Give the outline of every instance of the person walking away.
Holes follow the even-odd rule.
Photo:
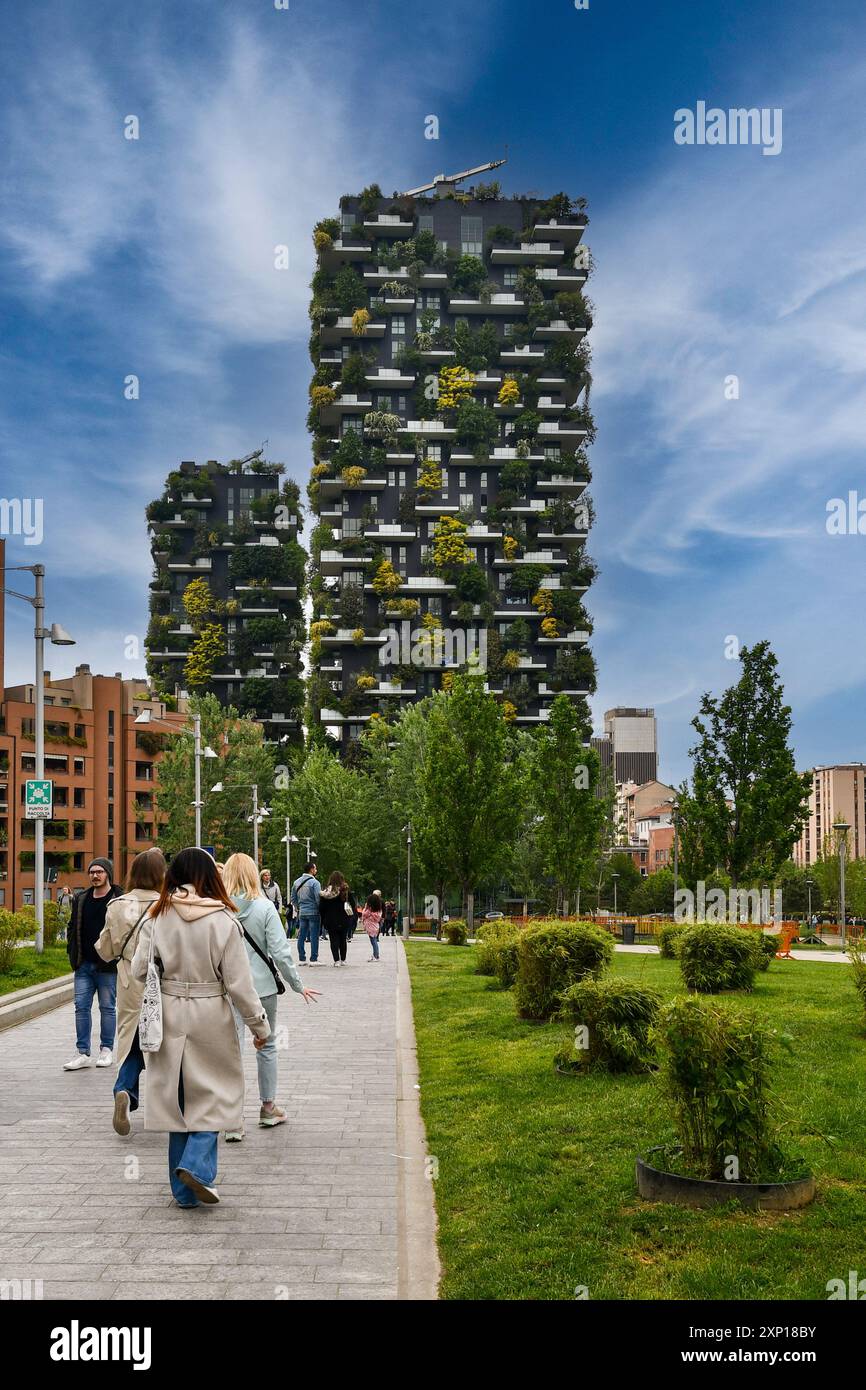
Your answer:
[[[317,876],[316,862],[310,859],[304,867],[304,871],[294,883],[291,890],[291,901],[296,912],[299,925],[298,938],[298,948],[299,964],[306,964],[305,946],[308,940],[310,945],[310,965],[318,964],[319,934],[320,927],[319,904],[321,889]]]
[[[271,1029],[255,988],[235,906],[226,893],[213,859],[204,849],[186,848],[171,859],[161,891],[141,929],[131,971],[134,980],[146,980],[152,941],[154,960],[161,975],[162,1041],[157,1051],[148,1054],[145,1100],[145,1130],[168,1133],[169,1182],[175,1201],[182,1209],[220,1201],[214,1185],[217,1173],[219,1131],[242,1128],[244,1089],[242,1060],[231,1004],[237,1008],[259,1049],[267,1039]]]
[[[360,913],[360,924],[369,937],[372,950],[370,961],[379,961],[379,935],[382,916],[382,901],[379,893],[375,892],[368,897],[365,906]]]
[[[109,902],[105,925],[96,944],[97,953],[103,960],[117,967],[117,1055],[118,1069],[114,1085],[114,1104],[113,1127],[116,1133],[124,1137],[130,1133],[129,1113],[138,1109],[140,1074],[146,1063],[139,1044],[138,1025],[144,986],[131,977],[130,971],[141,928],[151,906],[159,897],[166,871],[165,857],[158,848],[154,847],[137,855],[130,866],[123,894]]]
[[[321,892],[319,906],[322,929],[327,931],[335,968],[345,965],[349,925],[353,919],[352,908],[348,901],[348,886],[342,874],[338,871],[334,871],[329,878],[327,887]]]
[[[346,900],[350,907],[352,914],[350,918],[347,917],[348,924],[347,941],[351,942],[358,924],[359,912],[355,895],[347,883],[347,891]]]
[[[88,867],[89,887],[75,894],[67,936],[67,953],[74,975],[74,998],[77,1054],[63,1066],[68,1072],[91,1066],[91,1037],[93,996],[97,993],[100,1015],[100,1050],[96,1065],[104,1068],[112,1064],[116,1025],[116,966],[105,962],[97,953],[96,944],[104,927],[109,903],[121,895],[122,889],[113,883],[113,865],[109,859],[100,857],[92,860]]]
[[[383,935],[394,936],[396,921],[396,910],[393,900],[389,900],[384,904],[383,915]]]
[[[223,876],[224,884],[236,908],[243,933],[254,984],[272,1032],[256,1056],[260,1099],[259,1127],[273,1127],[286,1122],[286,1112],[276,1105],[277,1066],[276,1021],[278,995],[276,978],[268,963],[270,959],[295,992],[301,994],[306,1003],[317,1000],[318,992],[305,988],[294,961],[290,944],[285,934],[276,906],[266,895],[264,884],[260,882],[254,860],[246,854],[236,853],[227,860]],[[226,1142],[240,1142],[244,1136],[243,1127],[225,1132]],[[233,1005],[239,1045],[243,1047],[243,1020]]]
[[[58,937],[59,940],[65,942],[67,939],[67,931],[71,913],[71,907],[73,899],[72,891],[65,885],[59,889],[57,901],[60,913],[62,924]]]
[[[261,874],[261,888],[265,896],[273,905],[278,913],[282,912],[283,904],[281,891],[277,882],[273,880],[269,869],[262,869]]]

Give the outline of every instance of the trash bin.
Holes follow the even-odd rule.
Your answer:
[[[622,944],[635,945],[636,923],[622,923]]]

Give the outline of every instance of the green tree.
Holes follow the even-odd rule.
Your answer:
[[[219,761],[207,760],[202,763],[202,843],[213,845],[220,859],[237,850],[252,854],[253,832],[248,820],[252,810],[252,792],[241,784],[258,784],[260,804],[264,805],[272,792],[274,780],[272,753],[263,743],[261,725],[240,718],[235,708],[223,708],[213,693],[189,699],[190,713],[200,712],[202,724],[202,743],[219,754]],[[164,755],[157,766],[155,800],[159,821],[159,844],[168,855],[194,843],[194,759],[191,723],[189,731],[166,738]],[[228,790],[215,794],[209,789],[220,780]]]
[[[705,692],[698,713],[692,723],[700,739],[694,748],[693,799],[700,818],[702,840],[715,863],[729,872],[733,887],[754,867],[762,866],[773,873],[789,856],[807,818],[811,774],[797,774],[793,754],[788,744],[791,727],[791,708],[783,703],[783,687],[777,675],[777,660],[766,640],[741,649],[742,675],[719,699]]]
[[[423,809],[418,833],[424,855],[439,876],[456,881],[467,904],[467,923],[471,930],[474,917],[474,888],[480,881],[494,879],[507,863],[509,845],[520,828],[519,778],[509,754],[509,734],[497,701],[484,690],[484,676],[472,672],[455,676],[452,692],[433,696],[429,710],[426,757],[423,773]]]
[[[582,708],[573,704],[568,696],[558,694],[552,702],[549,721],[539,729],[528,757],[528,767],[532,801],[541,819],[539,831],[546,872],[552,876],[556,888],[559,911],[567,916],[570,894],[579,894],[581,877],[599,844],[605,808],[596,793],[599,776],[599,757],[588,745],[591,729]]]

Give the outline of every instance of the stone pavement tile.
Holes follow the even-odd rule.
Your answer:
[[[298,1264],[307,1264],[313,1266],[339,1266],[342,1259],[342,1252],[335,1250],[328,1250],[321,1247],[315,1249],[279,1250],[237,1249],[235,1263],[239,1266],[249,1266],[267,1269],[278,1266],[288,1268]]]
[[[43,1293],[43,1300],[85,1301],[94,1300],[111,1300],[116,1285],[109,1280],[102,1280],[98,1282],[76,1281],[65,1281],[58,1279],[52,1279],[44,1282]]]
[[[336,1234],[327,1234],[323,1237],[325,1250],[358,1251],[387,1254],[396,1252],[397,1244],[395,1234],[385,1234],[377,1236],[367,1233],[361,1234],[344,1232]]]
[[[395,1280],[393,1283],[385,1283],[381,1285],[367,1285],[359,1284],[340,1286],[337,1291],[337,1300],[342,1301],[389,1301],[396,1300],[398,1296],[397,1284]]]
[[[112,1301],[128,1300],[133,1301],[166,1301],[221,1300],[225,1298],[228,1285],[224,1283],[217,1284],[206,1282],[197,1284],[179,1283],[168,1289],[164,1283],[145,1284],[123,1283],[116,1286],[111,1296]]]
[[[70,1263],[54,1264],[35,1262],[26,1266],[24,1277],[33,1279],[40,1278],[45,1281],[76,1282],[73,1276],[80,1271]],[[112,1275],[107,1261],[103,1260],[103,1265],[90,1264],[81,1269],[81,1283],[101,1282],[107,1276],[107,1281],[112,1283],[117,1281]]]

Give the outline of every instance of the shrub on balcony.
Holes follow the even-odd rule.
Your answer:
[[[276,546],[256,545],[235,549],[229,558],[229,574],[233,580],[264,580],[279,584],[291,584],[299,588],[303,585],[306,557],[302,547],[293,539]]]
[[[362,392],[367,388],[366,375],[369,368],[364,354],[356,351],[351,353],[347,360],[343,364],[341,375],[341,382],[344,392]]]
[[[541,632],[543,637],[550,639],[557,638],[560,634],[559,625],[554,617],[545,617],[541,623]]]
[[[382,561],[376,571],[372,580],[372,585],[375,593],[381,597],[392,596],[398,592],[402,583],[402,578],[395,570],[391,561],[386,559]]]
[[[592,326],[593,304],[579,290],[571,292],[561,292],[555,296],[556,307],[560,316],[568,325],[572,329],[583,327],[589,330]]]
[[[444,365],[440,368],[438,386],[439,386],[438,407],[441,411],[457,408],[463,401],[470,397],[475,383],[475,376],[463,365]]]
[[[340,471],[347,466],[362,465],[366,459],[363,442],[360,433],[354,429],[349,429],[344,435],[334,453],[332,462],[335,468]]]
[[[498,224],[488,229],[486,236],[486,240],[489,246],[498,243],[504,246],[514,246],[517,240],[517,234],[513,228],[500,224]]]
[[[376,211],[378,203],[384,198],[380,186],[375,182],[363,189],[358,201],[358,210],[365,221],[371,219]]]
[[[548,616],[553,615],[553,591],[549,589],[540,588],[532,597],[531,601],[534,607],[541,613]]]
[[[520,548],[517,540],[509,534],[503,535],[502,544],[504,558],[508,561],[513,561],[518,554]]]
[[[364,335],[370,320],[370,314],[367,308],[359,308],[353,313],[351,329],[353,335],[360,337]]]
[[[466,542],[466,523],[449,516],[442,516],[437,523],[432,542],[431,551],[433,567],[437,572],[451,570],[464,565],[468,562],[469,554]]]
[[[476,563],[470,561],[462,566],[455,580],[456,592],[459,599],[475,604],[481,602],[488,597],[489,589],[487,577],[483,568]]]
[[[336,393],[331,386],[321,385],[314,385],[311,389],[310,394],[311,400],[314,408],[318,409],[324,406],[333,404],[337,398]]]
[[[586,684],[589,693],[594,693],[596,685],[596,676],[595,663],[591,653],[585,648],[577,649],[566,647],[558,651],[551,679],[551,684],[554,690],[580,688]]]
[[[359,626],[352,631],[352,641],[356,646],[360,646],[363,644],[366,634],[364,628]]]
[[[249,677],[243,681],[238,698],[238,708],[241,713],[246,714],[256,713],[263,714],[275,712],[271,709],[273,688],[276,682],[260,677]]]
[[[418,614],[420,607],[419,600],[412,598],[400,598],[396,599],[388,599],[385,606],[387,615],[403,618],[412,618]]]
[[[191,580],[183,592],[182,601],[185,614],[191,624],[197,628],[202,624],[207,616],[214,611],[214,597],[207,581],[202,578]]]
[[[348,315],[355,311],[366,308],[368,293],[364,280],[352,266],[347,265],[342,267],[335,277],[332,289],[333,302],[343,315]]]
[[[193,644],[190,649],[184,668],[184,676],[186,685],[193,690],[203,689],[209,682],[215,669],[226,654],[224,631],[219,623],[204,623],[200,628]]]
[[[341,477],[346,486],[351,488],[359,486],[367,476],[367,468],[360,466],[349,466],[343,468],[341,472]]]
[[[587,373],[591,357],[591,351],[586,341],[574,342],[564,339],[559,339],[550,343],[546,349],[544,366],[559,375],[565,376],[570,385],[581,379]]]
[[[427,493],[441,490],[443,481],[443,471],[441,466],[436,460],[425,459],[418,477],[417,486],[417,491]]]
[[[505,406],[510,406],[516,404],[521,398],[521,391],[520,386],[516,378],[512,376],[508,376],[503,381],[498,393],[498,403]]]
[[[539,589],[542,579],[550,573],[549,566],[534,563],[519,566],[510,574],[508,582],[508,591],[513,594],[530,595]]]
[[[523,618],[518,618],[511,623],[502,635],[503,646],[507,649],[515,650],[525,647],[531,639],[531,629],[527,620]]]
[[[469,255],[463,255],[455,262],[451,275],[451,283],[454,290],[470,298],[477,298],[481,288],[487,278],[487,272],[482,260],[475,256]]]
[[[286,636],[286,624],[282,618],[271,616],[252,618],[247,621],[245,631],[256,644],[280,642]]]
[[[323,619],[312,622],[309,630],[311,641],[320,641],[323,637],[333,635],[337,630],[335,624],[328,619]]]
[[[521,659],[519,651],[515,649],[510,649],[504,652],[502,659],[502,667],[506,672],[513,673],[520,669],[520,663]]]
[[[370,438],[382,440],[389,447],[395,447],[402,427],[402,422],[399,416],[390,412],[378,411],[371,411],[364,415],[364,430]]]
[[[458,408],[455,426],[457,443],[471,447],[478,446],[483,447],[491,445],[498,437],[499,423],[493,410],[475,399],[467,399],[462,402]]]

